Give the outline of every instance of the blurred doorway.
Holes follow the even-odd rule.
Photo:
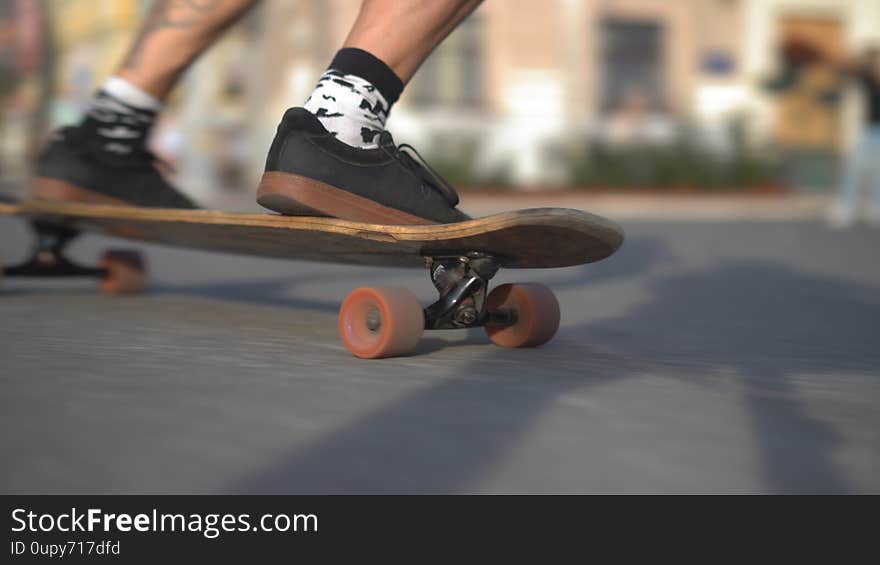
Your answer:
[[[836,161],[841,139],[840,81],[836,73],[829,66],[815,63],[800,64],[796,79],[790,87],[778,93],[775,108],[776,121],[774,131],[776,142],[787,153],[794,185],[802,187],[827,187],[834,182]],[[820,53],[822,57],[841,58],[845,51],[845,27],[840,18],[830,15],[782,15],[778,21],[778,37],[782,46],[793,42]]]
[[[838,80],[833,71],[823,65],[808,65],[803,71],[795,85],[781,94],[777,101],[776,112],[777,118],[775,131],[777,140],[782,146],[795,149],[834,150],[837,146],[840,127],[840,115],[833,97],[829,95],[839,87]],[[844,29],[840,20],[832,17],[802,16],[783,16],[780,22],[780,38],[782,42],[795,41],[809,44],[822,53],[837,58],[842,56],[844,47]]]

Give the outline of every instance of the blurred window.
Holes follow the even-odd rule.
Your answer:
[[[602,53],[601,57],[603,78],[602,110],[607,113],[613,113],[637,100],[646,110],[654,112],[666,110],[665,89],[663,74],[663,27],[658,23],[639,20],[607,19],[602,22]]]
[[[483,20],[477,15],[472,15],[461,24],[435,51],[425,62],[415,75],[409,88],[413,105],[421,107],[433,106],[476,107],[483,105],[485,84],[484,73]]]

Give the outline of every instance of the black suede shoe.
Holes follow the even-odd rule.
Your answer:
[[[455,208],[459,198],[454,189],[426,164],[411,147],[404,145],[397,147],[388,131],[380,134],[378,149],[355,148],[340,141],[327,131],[316,117],[303,108],[291,108],[285,114],[271,146],[258,192],[257,202],[268,209],[288,215],[321,215],[356,221],[386,224],[426,224],[459,222],[470,218]]]
[[[102,141],[75,127],[68,127],[55,132],[37,161],[33,189],[34,197],[45,200],[78,202],[95,204],[130,205],[146,207],[191,209],[197,207],[191,200],[179,192],[164,179],[157,168],[157,158],[145,149],[138,149],[126,154],[115,154],[98,147]]]

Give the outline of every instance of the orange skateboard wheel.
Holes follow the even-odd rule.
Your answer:
[[[556,333],[560,320],[560,311],[558,302],[552,291],[545,286],[537,283],[525,283],[523,284],[505,284],[497,287],[488,294],[486,306],[489,313],[508,310],[515,316],[515,322],[509,325],[495,324],[487,324],[484,328],[489,338],[498,346],[512,348],[539,346],[549,341]]]
[[[415,349],[424,331],[424,314],[420,303],[414,294],[407,289],[378,287],[380,288],[358,288],[349,294],[340,308],[339,321],[339,331],[346,348],[356,357],[368,359],[390,357],[408,354]]]
[[[103,256],[100,262],[100,266],[108,271],[100,283],[101,290],[106,294],[123,294],[140,293],[145,289],[147,282],[147,276],[145,263],[141,254],[137,251],[123,250],[108,250]]]

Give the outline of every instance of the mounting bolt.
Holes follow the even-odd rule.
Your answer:
[[[382,319],[381,314],[377,308],[371,307],[367,313],[365,321],[366,322],[366,326],[369,331],[374,333],[379,331],[382,326]]]
[[[456,311],[455,320],[460,323],[468,326],[474,323],[477,318],[477,314],[475,308],[468,306],[461,309],[457,312]]]

